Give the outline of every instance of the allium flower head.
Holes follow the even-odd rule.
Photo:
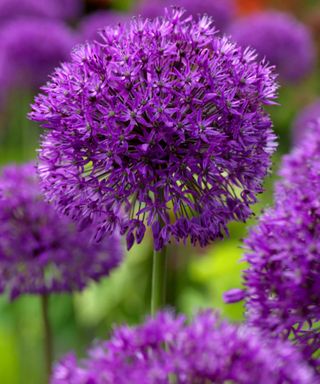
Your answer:
[[[195,16],[206,14],[212,18],[216,27],[217,27],[219,31],[224,31],[234,17],[236,12],[236,5],[234,0],[162,0],[144,0],[139,3],[136,13],[137,13],[145,17],[152,18],[160,16],[164,14],[167,7],[174,6],[183,7],[187,13]]]
[[[317,124],[317,121],[320,117],[320,99],[318,99],[311,104],[305,107],[298,115],[293,123],[292,133],[293,137],[293,141],[295,145],[298,145],[303,139],[306,134],[311,128],[315,124]]]
[[[0,0],[0,20],[1,24],[11,19],[15,19],[19,17],[30,17],[53,18],[63,18],[63,19],[76,17],[80,13],[81,7],[81,1],[77,0],[7,0]]]
[[[7,77],[6,86],[26,86],[37,87],[45,81],[50,73],[59,63],[67,58],[72,47],[75,41],[72,31],[60,21],[31,18],[19,18],[5,24],[0,30],[0,37],[1,59],[5,64],[5,72]]]
[[[71,62],[63,65],[56,71],[33,106],[31,117],[49,131],[44,137],[40,154],[40,174],[49,197],[63,212],[81,221],[81,228],[94,222],[97,240],[120,224],[121,233],[126,233],[128,246],[142,241],[147,226],[152,227],[156,249],[161,249],[173,236],[178,240],[190,240],[203,246],[223,235],[230,220],[245,220],[251,213],[249,206],[256,201],[255,194],[262,191],[261,183],[269,167],[271,154],[275,147],[270,118],[263,108],[264,104],[271,104],[275,98],[276,86],[271,68],[255,61],[255,54],[249,50],[242,50],[224,38],[219,38],[207,17],[194,21],[182,17],[184,11],[174,10],[165,17],[151,21],[138,18],[123,26],[106,29],[102,36],[104,41],[81,46],[73,52]]]
[[[246,288],[246,302],[248,313],[248,320],[254,325],[269,332],[291,338],[304,350],[308,357],[320,348],[320,331],[319,327],[320,315],[320,204],[320,120],[317,128],[308,134],[302,144],[289,155],[285,157],[280,173],[284,178],[277,186],[275,195],[276,203],[275,207],[266,211],[261,217],[258,225],[252,229],[245,243],[247,249],[245,258],[249,265],[249,269],[245,272],[244,277]]]
[[[314,384],[318,382],[308,367],[304,364],[300,355],[291,344],[278,340],[269,340],[244,327],[239,327],[223,322],[212,312],[208,311],[197,316],[191,324],[187,324],[183,316],[175,317],[171,314],[165,312],[158,314],[156,318],[147,320],[145,324],[134,328],[124,327],[116,329],[110,340],[106,342],[96,344],[89,352],[89,357],[78,363],[73,355],[69,355],[55,367],[51,384],[84,384],[88,383],[101,384],[122,384],[126,383],[137,384],[167,384],[171,383],[188,384],[222,383],[253,384]]]
[[[232,38],[244,47],[250,46],[256,49],[262,59],[264,56],[271,64],[275,65],[277,70],[284,81],[291,82],[297,82],[310,73],[314,66],[316,54],[311,35],[307,27],[288,14],[274,11],[269,11],[253,14],[237,21],[232,25],[229,31]]]
[[[113,26],[119,23],[119,22],[123,22],[127,20],[129,16],[125,12],[109,11],[99,11],[88,15],[82,19],[80,26],[80,37],[82,41],[89,41],[94,40],[100,37],[100,32],[106,27]]]
[[[75,19],[80,16],[83,11],[84,5],[83,6],[84,1],[74,0],[50,0],[54,2],[57,10],[56,13],[58,18],[71,20]]]
[[[68,218],[59,216],[54,208],[42,198],[34,164],[27,164],[18,166],[7,166],[2,170],[0,178],[0,292],[8,294],[13,299],[20,295],[28,293],[39,294],[66,292],[83,289],[90,281],[96,281],[109,274],[112,269],[117,266],[122,257],[122,252],[119,239],[116,235],[105,239],[99,244],[89,242],[90,233],[79,235],[73,222]]]

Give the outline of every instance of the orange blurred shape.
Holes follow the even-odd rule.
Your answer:
[[[246,14],[260,10],[264,8],[266,4],[266,0],[237,0],[239,12],[242,14]]]

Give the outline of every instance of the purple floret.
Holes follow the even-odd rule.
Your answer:
[[[2,171],[0,177],[0,292],[7,294],[12,299],[24,294],[42,294],[66,292],[81,290],[92,281],[97,281],[108,275],[113,268],[117,267],[122,258],[122,250],[118,235],[106,238],[98,244],[89,242],[90,232],[79,235],[73,222],[68,217],[61,217],[51,205],[44,201],[41,194],[35,166],[31,164],[16,166],[6,166]]]
[[[292,131],[293,141],[296,146],[300,144],[304,137],[314,124],[317,124],[317,120],[320,119],[320,99],[317,99],[311,104],[305,107],[297,116],[293,124]]]
[[[244,326],[236,326],[221,321],[214,313],[207,311],[196,316],[191,324],[187,324],[185,316],[175,316],[167,312],[160,313],[153,319],[149,319],[142,325],[132,328],[125,326],[116,329],[109,341],[96,343],[89,352],[87,358],[77,363],[75,355],[69,355],[56,365],[50,384],[167,384],[171,383],[188,384],[228,383],[247,384],[315,384],[319,382],[310,368],[306,365],[301,356],[290,343],[274,339],[268,339],[249,329]]]
[[[282,80],[289,82],[296,82],[302,79],[311,72],[315,64],[316,54],[311,34],[308,28],[289,14],[273,11],[269,11],[250,15],[234,23],[230,28],[229,32],[233,39],[241,45],[245,47],[250,46],[258,51],[260,58],[266,58],[270,63],[274,65]]]
[[[72,54],[72,61],[59,67],[34,103],[30,117],[48,130],[42,140],[39,171],[47,195],[61,211],[77,220],[82,229],[91,224],[95,225],[97,241],[120,225],[122,235],[126,233],[128,248],[142,241],[147,226],[152,228],[155,246],[158,251],[173,238],[204,246],[227,233],[227,223],[232,220],[245,221],[251,214],[250,205],[256,202],[256,194],[262,192],[262,182],[269,169],[271,156],[276,146],[270,118],[263,107],[274,102],[277,87],[272,69],[263,62],[257,62],[255,52],[241,49],[226,39],[217,37],[210,18],[204,17],[197,21],[183,18],[183,10],[172,10],[164,17],[152,21],[139,18],[126,24],[106,29],[102,35],[104,43],[96,42],[78,47]]]
[[[70,51],[75,42],[75,37],[72,31],[60,21],[31,18],[19,18],[5,24],[0,30],[0,59],[4,64],[4,71],[6,75],[5,87],[37,87],[46,81],[51,71],[69,56]]]
[[[224,31],[235,16],[236,12],[236,5],[234,0],[142,0],[137,7],[136,13],[146,17],[152,18],[162,16],[165,12],[165,8],[176,6],[183,7],[187,12],[195,17],[199,15],[207,14],[208,16],[212,17],[215,25],[219,31]]]
[[[275,207],[266,211],[261,217],[257,226],[251,230],[249,236],[245,241],[246,250],[245,259],[249,264],[249,268],[244,274],[246,290],[246,298],[247,316],[250,323],[264,330],[293,340],[315,364],[319,366],[319,360],[312,360],[312,356],[320,347],[320,330],[319,325],[320,315],[320,195],[320,122],[310,131],[301,145],[285,158],[279,174],[284,178],[276,186],[275,198],[276,202]]]

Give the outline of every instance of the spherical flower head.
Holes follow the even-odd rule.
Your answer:
[[[257,226],[253,228],[245,242],[246,248],[245,260],[249,263],[249,269],[245,272],[244,277],[246,288],[246,302],[249,321],[259,328],[287,338],[291,338],[305,352],[307,357],[312,358],[313,353],[320,349],[320,335],[318,322],[320,321],[320,243],[319,239],[320,227],[320,204],[319,200],[320,188],[320,121],[317,129],[307,135],[301,146],[297,148],[289,155],[285,157],[280,173],[283,177],[282,181],[277,184],[275,197],[276,203],[275,207],[266,211],[261,217]],[[314,362],[319,365],[319,360]]]
[[[314,197],[304,193],[291,193],[286,189],[281,193],[290,195],[285,199],[283,198],[283,204],[267,211],[261,218],[257,227],[252,230],[245,242],[246,250],[245,260],[249,263],[250,267],[244,274],[246,289],[246,298],[247,314],[249,322],[263,330],[279,335],[285,338],[292,338],[306,354],[309,358],[320,346],[320,335],[317,323],[320,319],[319,301],[320,287],[320,269],[318,260],[320,247],[318,235],[320,228],[316,218],[320,212],[319,207]]]
[[[311,72],[314,66],[316,56],[315,49],[309,29],[289,14],[273,11],[259,13],[253,14],[237,21],[231,26],[229,32],[233,39],[243,46],[250,46],[256,49],[262,59],[264,56],[271,64],[275,65],[283,81],[291,83],[296,82],[302,79]]]
[[[269,168],[271,155],[276,147],[270,119],[263,106],[273,102],[277,88],[271,68],[255,60],[255,54],[249,50],[243,50],[224,38],[219,38],[207,17],[194,21],[190,18],[184,19],[182,10],[171,10],[166,17],[153,20],[135,19],[127,24],[106,29],[102,35],[104,41],[81,46],[73,52],[71,62],[63,65],[55,72],[35,102],[30,117],[49,131],[44,136],[40,153],[40,173],[47,195],[61,210],[81,223],[81,228],[92,223],[96,228],[96,240],[120,225],[122,235],[126,232],[128,248],[142,241],[147,226],[152,228],[156,251],[160,249],[174,237],[177,241],[190,239],[193,244],[205,245],[226,233],[228,222],[232,220],[245,221],[251,214],[250,205],[256,201],[255,195],[262,191],[262,181]]]
[[[38,0],[0,0],[0,18],[1,24],[11,19],[15,19],[19,17],[28,17],[51,18],[60,18],[65,19],[74,18],[80,14],[82,8],[81,4],[82,2],[78,0],[48,0],[44,1]]]
[[[61,217],[51,205],[43,200],[34,164],[27,164],[18,166],[7,166],[2,170],[0,178],[0,292],[7,294],[13,299],[23,294],[44,294],[75,291],[82,289],[92,281],[97,281],[110,273],[110,271],[118,265],[122,257],[122,251],[118,235],[104,239],[100,244],[89,242],[90,233],[79,235],[73,222],[68,217]]]
[[[154,18],[163,15],[165,12],[165,8],[173,6],[183,7],[187,13],[195,16],[206,14],[212,18],[216,27],[217,27],[219,31],[224,31],[235,16],[236,12],[236,5],[234,0],[183,0],[143,0],[137,7],[136,13],[149,18]]]
[[[317,121],[320,117],[320,99],[317,99],[312,103],[306,106],[297,116],[293,123],[292,132],[293,141],[295,145],[299,145],[310,128],[315,124],[317,124]]]
[[[109,26],[113,26],[119,23],[125,22],[128,18],[128,14],[123,12],[111,11],[98,11],[91,14],[82,19],[80,26],[80,38],[82,42],[87,40],[89,41],[101,38],[100,37],[100,33],[104,28]]]
[[[197,315],[191,324],[187,323],[184,316],[174,316],[167,312],[160,313],[153,319],[149,319],[142,325],[132,328],[124,326],[116,329],[108,342],[97,343],[89,352],[89,356],[84,360],[78,363],[74,355],[69,355],[56,366],[53,373],[51,384],[83,384],[87,383],[104,384],[118,383],[147,384],[168,384],[174,382],[181,384],[204,383],[223,383],[230,382],[240,384],[287,384],[314,383],[318,382],[309,367],[305,365],[300,355],[291,344],[275,339],[270,340],[244,327],[239,327],[223,322],[212,312],[208,311]]]
[[[5,86],[8,87],[37,87],[41,84],[46,81],[49,74],[59,63],[67,58],[72,47],[75,41],[75,37],[70,29],[60,21],[32,18],[20,18],[7,23],[0,29],[0,44],[2,60],[5,64],[5,71],[7,80]]]

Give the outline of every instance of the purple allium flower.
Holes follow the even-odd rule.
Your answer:
[[[120,224],[122,234],[126,233],[128,248],[142,241],[147,225],[152,228],[156,250],[161,249],[173,237],[178,241],[188,239],[203,246],[223,235],[230,220],[246,220],[251,214],[249,206],[256,201],[255,194],[262,191],[262,181],[268,170],[275,143],[271,120],[262,106],[273,103],[276,91],[275,77],[270,67],[255,61],[255,54],[249,50],[243,50],[224,38],[217,37],[210,19],[205,17],[196,22],[182,17],[184,11],[172,10],[165,17],[153,20],[135,19],[124,25],[106,29],[102,36],[104,41],[81,46],[72,54],[72,61],[59,67],[37,98],[30,117],[49,130],[43,139],[40,155],[40,174],[49,199],[55,202],[61,211],[77,220],[81,228],[94,222],[97,240]]]
[[[271,64],[275,65],[282,79],[288,82],[295,82],[300,80],[312,71],[315,61],[315,49],[310,32],[307,27],[293,17],[288,14],[274,11],[253,14],[237,21],[232,25],[229,31],[233,39],[243,46],[250,46],[256,49],[262,59],[264,56]]]
[[[311,104],[305,107],[298,115],[293,123],[292,133],[293,137],[294,144],[297,145],[299,144],[309,130],[311,125],[312,126],[318,122],[316,122],[320,117],[320,99],[318,99]]]
[[[37,87],[45,81],[50,73],[60,62],[68,57],[70,50],[75,42],[75,38],[71,30],[61,22],[52,20],[31,18],[20,18],[6,23],[0,30],[0,50],[1,59],[4,63],[4,69],[7,79],[5,86],[8,87],[18,86],[31,87]]]
[[[275,207],[266,211],[261,217],[257,226],[251,230],[249,236],[245,241],[246,249],[245,260],[250,264],[244,275],[246,290],[246,298],[247,316],[250,323],[270,333],[293,339],[309,357],[320,348],[320,230],[320,119],[314,129],[307,134],[305,140],[289,155],[285,157],[280,173],[284,179],[277,184],[275,196],[276,203]]]
[[[0,0],[0,21],[2,25],[6,21],[20,17],[63,18],[63,19],[76,17],[80,13],[82,1],[78,0],[9,0]]]
[[[168,312],[159,313],[155,318],[148,319],[145,324],[132,328],[125,326],[116,329],[109,341],[97,343],[89,352],[89,357],[78,363],[74,355],[69,355],[56,366],[53,373],[51,384],[109,384],[113,383],[122,384],[126,383],[137,384],[167,384],[171,383],[188,384],[223,383],[230,382],[240,384],[295,384],[310,383],[314,384],[318,382],[314,376],[310,368],[306,366],[300,355],[289,342],[284,342],[276,339],[269,340],[255,332],[243,326],[238,327],[221,321],[214,313],[207,311],[196,316],[191,324],[187,324],[184,316],[174,316]]]
[[[153,18],[161,16],[165,13],[165,8],[173,6],[183,7],[187,12],[189,14],[196,16],[206,14],[212,18],[216,27],[220,30],[224,31],[236,14],[236,5],[234,0],[142,0],[139,4],[136,13],[149,18]]]
[[[110,273],[110,271],[118,265],[122,257],[122,251],[119,239],[116,235],[105,239],[99,244],[89,242],[90,233],[79,235],[74,224],[69,218],[59,216],[54,208],[42,198],[34,164],[27,164],[18,166],[7,166],[2,170],[0,178],[0,292],[8,294],[12,300],[22,294],[40,294],[64,292],[83,289],[91,281],[97,281]]]
[[[84,1],[82,0],[50,0],[54,2],[57,10],[56,13],[58,18],[64,19],[73,20],[80,16],[81,16],[82,13],[84,9]]]
[[[128,19],[129,15],[123,12],[109,11],[99,11],[88,15],[82,19],[80,26],[80,37],[82,41],[90,40],[89,41],[99,38],[101,31],[106,27],[116,25],[117,23],[126,21]]]

